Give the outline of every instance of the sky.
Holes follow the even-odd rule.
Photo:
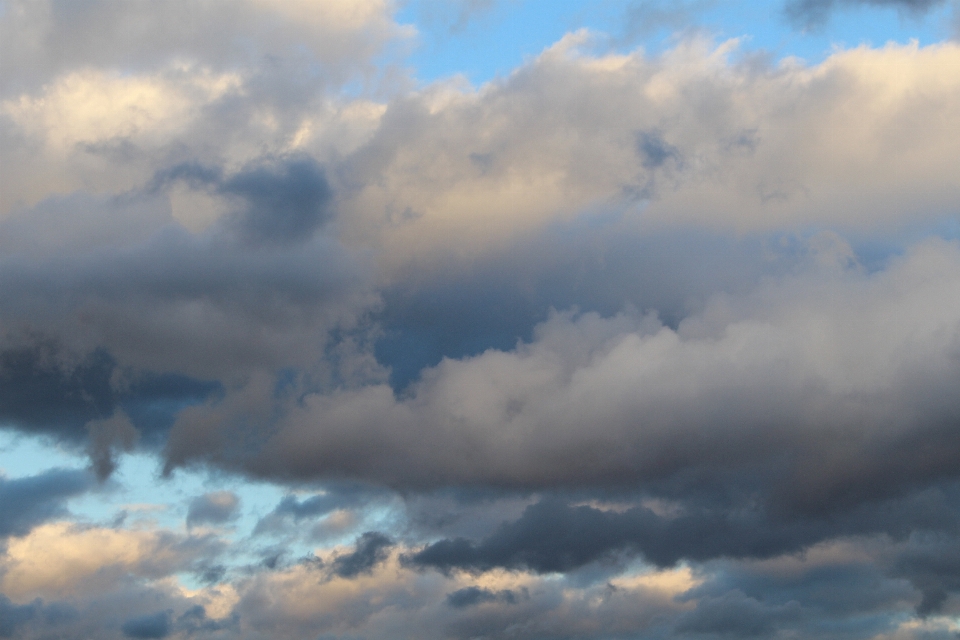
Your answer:
[[[951,0],[594,1],[454,0],[0,1],[0,638],[221,640],[818,638],[848,640],[945,640],[960,635],[960,47],[960,6]]]

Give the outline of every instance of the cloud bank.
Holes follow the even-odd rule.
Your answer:
[[[951,41],[837,48],[818,63],[768,55],[688,29],[661,53],[621,49],[598,33],[574,29],[509,72],[474,86],[457,76],[421,83],[403,61],[426,27],[403,24],[404,7],[390,2],[248,2],[233,3],[0,3],[0,424],[5,468],[25,468],[8,453],[27,441],[72,461],[27,460],[32,471],[0,474],[0,636],[18,638],[574,638],[837,637],[887,639],[951,637],[960,606],[960,238],[957,205],[960,200],[960,47]],[[802,30],[829,29],[847,3],[803,2],[775,6]],[[455,6],[448,37],[465,37],[467,19],[495,15],[489,2]],[[624,11],[680,28],[699,4],[668,15],[643,2]],[[864,2],[863,12],[891,6],[920,20],[937,2]]]

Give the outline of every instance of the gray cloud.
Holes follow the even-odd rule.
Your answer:
[[[235,516],[240,503],[239,497],[234,493],[227,491],[218,491],[199,496],[190,501],[186,521],[188,527],[204,524],[222,524],[229,521]]]
[[[253,531],[254,535],[265,533],[281,533],[289,528],[289,519],[298,524],[301,520],[319,518],[339,509],[363,508],[372,503],[382,502],[392,494],[379,488],[365,485],[339,484],[328,484],[323,492],[300,500],[294,495],[285,496],[271,512],[259,520]]]
[[[243,239],[253,244],[270,243],[285,243],[308,240],[316,229],[331,218],[333,194],[323,168],[312,158],[306,155],[271,159],[261,159],[253,165],[225,177],[223,171],[218,167],[191,162],[176,165],[160,172],[154,177],[152,189],[157,190],[182,182],[194,189],[211,191],[243,204],[228,217],[228,226],[234,226]]]
[[[68,351],[100,353],[78,375],[99,375],[96,399],[108,395],[103,378],[114,359],[123,367],[134,367],[134,371],[169,371],[208,379],[256,366],[314,365],[324,345],[323,333],[342,321],[348,325],[376,303],[376,296],[370,292],[362,261],[329,238],[319,237],[295,247],[253,247],[230,240],[228,229],[198,237],[169,226],[144,243],[98,251],[67,252],[55,258],[15,253],[4,256],[0,290],[8,302],[0,316],[7,327],[26,326],[32,334],[46,335]],[[4,368],[17,367],[32,375],[18,375],[18,385],[60,385],[67,395],[87,378],[57,382],[31,361],[42,356],[29,344],[5,358]],[[30,398],[21,394],[7,402],[25,402]]]
[[[787,16],[793,22],[806,28],[815,28],[823,26],[829,19],[831,13],[838,7],[860,5],[874,7],[890,7],[915,15],[922,14],[939,5],[943,4],[946,0],[791,0],[786,3],[784,10]]]
[[[87,421],[112,413],[116,403],[116,393],[110,382],[116,364],[103,350],[93,352],[71,363],[53,339],[43,339],[9,347],[0,353],[0,421],[30,428],[60,430],[78,435]]]
[[[950,593],[960,593],[960,554],[957,550],[960,540],[956,534],[919,532],[910,538],[909,543],[896,559],[891,572],[895,576],[908,578],[911,582],[922,594],[922,598],[917,605],[917,613],[924,616],[940,612]]]
[[[86,472],[74,470],[53,469],[38,475],[14,479],[0,478],[0,503],[4,504],[0,518],[0,536],[21,536],[26,534],[34,527],[49,519],[66,515],[65,501],[89,490],[93,484],[91,476]]]
[[[333,561],[333,570],[336,575],[347,578],[351,578],[363,573],[368,573],[379,563],[386,559],[389,548],[393,545],[392,540],[384,534],[376,532],[366,532],[357,539],[355,550],[351,553],[339,556]]]
[[[24,605],[17,605],[13,603],[5,596],[0,593],[0,637],[12,637],[17,628],[33,619],[37,614],[40,604],[36,602]]]
[[[179,3],[156,5],[98,2],[5,3],[0,28],[0,162],[5,170],[0,228],[0,423],[89,453],[97,477],[109,477],[119,454],[136,446],[162,453],[166,471],[201,467],[323,493],[282,498],[248,533],[237,513],[242,489],[199,496],[187,503],[187,537],[156,529],[39,524],[64,516],[66,500],[92,487],[92,475],[57,471],[0,484],[0,529],[12,551],[1,558],[0,635],[121,638],[484,637],[907,637],[948,633],[939,616],[957,613],[960,421],[960,254],[954,238],[920,240],[956,203],[954,128],[958,87],[952,74],[958,50],[950,44],[838,51],[820,65],[761,62],[691,36],[660,56],[587,54],[588,35],[572,34],[509,74],[477,89],[446,81],[417,88],[390,61],[410,31],[394,23],[390,1]],[[624,40],[664,26],[683,29],[706,2],[630,4]],[[848,1],[789,2],[786,9],[799,26],[815,26]],[[467,0],[448,10],[455,31],[492,4]],[[44,572],[75,547],[85,560],[70,570]],[[937,2],[875,2],[911,13],[930,11]],[[231,541],[193,527],[231,523]],[[279,562],[281,548],[293,559],[309,541],[315,560]],[[316,547],[361,532],[351,549]],[[185,572],[202,585],[186,590],[173,576]],[[74,613],[57,617],[61,596]]]
[[[654,169],[662,167],[669,160],[673,160],[677,165],[681,164],[682,160],[678,149],[664,140],[661,133],[657,131],[642,131],[637,134],[637,148],[642,158],[641,165],[648,169]]]
[[[253,241],[266,242],[286,242],[308,239],[317,228],[331,217],[330,206],[332,193],[323,171],[310,157],[292,159],[275,167],[260,167],[237,173],[225,181],[219,189],[222,193],[243,198],[248,203],[240,213],[239,222],[242,233]]]
[[[533,340],[508,351],[488,351],[476,357],[442,361],[401,397],[383,384],[301,396],[296,404],[271,399],[272,385],[249,386],[224,402],[183,411],[169,443],[172,462],[205,459],[271,477],[370,479],[405,487],[485,483],[503,487],[535,489],[562,486],[652,486],[694,478],[763,478],[763,485],[787,511],[830,513],[869,500],[893,497],[908,488],[955,477],[957,441],[950,426],[958,413],[953,391],[958,377],[955,338],[955,245],[936,242],[925,244],[872,275],[848,264],[848,248],[830,235],[813,240],[818,247],[798,273],[767,281],[749,295],[717,297],[671,330],[649,315],[626,313],[604,319],[595,314],[557,314],[536,329]],[[268,414],[276,433],[259,451],[221,453],[219,442],[231,439],[230,417],[247,404],[267,401],[275,410]],[[906,340],[915,356],[904,362],[894,357]],[[907,303],[917,314],[906,324],[901,311]],[[197,435],[205,431],[216,438],[204,446]],[[855,330],[865,322],[876,329],[866,333]]]
[[[506,590],[494,591],[474,586],[471,586],[449,593],[446,598],[447,603],[452,607],[457,608],[463,608],[485,603],[500,602],[514,605],[517,601],[517,596],[512,590]]]
[[[126,637],[141,639],[157,639],[167,637],[171,630],[171,612],[167,611],[162,611],[155,613],[130,619],[121,625],[121,629]]]
[[[936,490],[889,500],[867,502],[826,515],[784,514],[776,503],[766,508],[749,504],[765,498],[755,489],[743,498],[712,495],[686,496],[673,503],[675,513],[659,514],[644,506],[633,506],[623,510],[604,510],[588,506],[572,506],[556,499],[544,499],[526,509],[518,520],[502,524],[497,530],[477,543],[461,537],[434,542],[407,558],[412,564],[446,571],[457,568],[484,571],[499,567],[531,570],[543,573],[572,571],[590,563],[616,560],[617,553],[638,553],[659,566],[671,566],[682,560],[705,561],[717,558],[766,558],[800,551],[812,545],[841,536],[886,534],[901,540],[914,531],[927,531],[953,535],[960,531],[960,520],[950,513],[960,497],[955,486],[944,496]],[[956,573],[946,564],[940,566],[945,578]],[[918,556],[917,574],[922,581],[922,556]],[[733,488],[728,484],[724,490],[729,494]],[[911,566],[905,556],[903,567]]]
[[[28,2],[9,2],[2,24],[3,90],[45,82],[50,76],[90,66],[141,70],[165,65],[185,57],[193,62],[229,69],[257,66],[265,59],[289,57],[314,59],[324,64],[326,81],[341,81],[364,69],[388,41],[403,35],[379,2],[356,3],[353,15],[345,14],[335,5],[324,7],[272,7],[255,2],[211,3],[200,6],[187,2],[170,2],[160,6],[132,5],[111,0],[98,0],[79,7],[71,2],[53,1],[38,5]]]
[[[801,607],[796,601],[783,605],[769,605],[734,591],[717,598],[705,598],[699,601],[694,611],[681,617],[676,627],[677,631],[682,633],[713,634],[722,637],[742,638],[747,637],[767,636],[783,626],[785,622],[793,622],[803,614]]]

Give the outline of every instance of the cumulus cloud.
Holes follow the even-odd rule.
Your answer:
[[[350,198],[341,203],[345,237],[381,246],[388,278],[412,281],[431,261],[440,272],[493,253],[590,210],[623,212],[622,233],[693,227],[713,231],[796,231],[818,225],[882,236],[925,215],[935,219],[948,213],[958,197],[949,167],[957,163],[956,149],[944,143],[942,132],[957,127],[955,75],[931,71],[956,68],[960,55],[953,43],[839,50],[817,66],[787,60],[775,65],[736,60],[737,42],[716,46],[693,39],[657,58],[641,54],[592,56],[580,51],[588,36],[572,34],[508,77],[472,91],[441,83],[388,105],[370,141],[345,160]]]
[[[602,36],[571,32],[506,75],[473,88],[460,77],[421,85],[394,61],[414,30],[396,23],[398,4],[379,0],[138,5],[99,0],[77,7],[53,1],[4,3],[0,13],[0,300],[0,425],[89,456],[93,473],[57,470],[0,482],[0,634],[13,637],[194,638],[410,637],[762,637],[775,635],[910,638],[949,633],[960,608],[959,521],[960,251],[956,237],[960,49],[952,42],[837,49],[820,64],[769,60],[687,33],[661,54],[604,51]],[[211,471],[219,484],[174,491],[175,531],[145,517],[133,525],[67,512],[68,500],[91,490],[124,494],[117,456],[138,447],[159,456],[166,473]],[[700,4],[639,2],[627,7],[626,39],[688,24]],[[787,3],[796,25],[824,27],[839,1]],[[492,3],[468,1],[449,8],[450,38]],[[920,14],[937,2],[865,2]],[[243,484],[251,479],[274,483],[269,501]]]
[[[194,563],[213,558],[223,549],[223,542],[209,536],[188,538],[163,530],[130,530],[78,525],[62,521],[45,524],[35,528],[26,536],[9,539],[2,561],[3,574],[0,578],[0,588],[7,596],[18,599],[75,597],[85,591],[93,593],[110,592],[133,577],[156,579],[193,568]]]
[[[405,486],[482,483],[535,488],[563,485],[627,486],[664,480],[690,469],[764,468],[776,451],[785,458],[767,479],[796,508],[825,508],[864,496],[894,492],[900,483],[929,481],[952,473],[950,423],[955,412],[958,247],[938,240],[922,243],[874,274],[846,265],[847,251],[828,237],[800,273],[767,282],[744,296],[720,296],[672,330],[649,315],[626,313],[607,318],[592,314],[556,314],[536,329],[534,340],[509,351],[490,351],[471,358],[443,361],[401,398],[383,384],[308,395],[283,407],[283,417],[271,424],[276,433],[255,453],[227,459],[220,446],[232,437],[227,416],[244,402],[267,401],[264,388],[237,389],[236,398],[182,412],[168,442],[171,460],[208,459],[274,477],[356,477]],[[944,456],[912,455],[909,443],[933,440]],[[831,457],[823,458],[822,442],[834,442]],[[858,474],[850,474],[850,455],[856,457]],[[204,429],[215,439],[199,442]]]

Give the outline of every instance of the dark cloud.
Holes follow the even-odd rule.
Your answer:
[[[484,571],[498,567],[531,570],[541,573],[572,571],[590,563],[614,560],[619,553],[640,554],[659,566],[672,566],[683,559],[701,562],[717,558],[767,558],[800,551],[816,543],[846,535],[886,534],[902,540],[916,530],[960,532],[960,516],[952,512],[960,502],[958,486],[949,495],[930,496],[928,491],[893,500],[865,503],[847,510],[820,515],[792,515],[787,517],[756,506],[761,494],[750,492],[732,504],[716,495],[674,503],[675,513],[659,514],[642,505],[619,510],[605,510],[585,505],[571,506],[556,498],[546,498],[528,507],[517,520],[502,524],[495,532],[477,542],[462,537],[440,540],[405,558],[414,565],[447,571],[457,569]]]
[[[111,377],[115,369],[115,361],[103,350],[96,350],[74,362],[70,362],[70,356],[53,339],[39,339],[32,343],[10,347],[0,352],[0,421],[27,429],[35,429],[63,434],[74,439],[84,437],[83,426],[87,421],[111,415],[116,405],[117,395],[111,384]]]
[[[950,594],[960,593],[960,535],[943,533],[917,532],[910,539],[904,550],[897,556],[891,571],[892,575],[908,579],[920,591],[922,598],[917,605],[917,613],[922,616],[938,613]]]
[[[391,384],[400,393],[428,367],[437,365],[444,357],[456,359],[478,355],[489,349],[512,350],[519,340],[532,341],[535,327],[554,309],[576,308],[612,316],[627,304],[642,310],[655,309],[662,322],[674,327],[716,291],[743,292],[756,284],[762,276],[794,267],[798,256],[780,254],[782,261],[771,265],[767,246],[782,239],[759,236],[736,237],[690,230],[633,233],[597,216],[584,216],[566,224],[559,224],[487,260],[471,262],[468,269],[451,263],[434,277],[398,283],[383,290],[384,307],[375,316],[384,331],[375,348],[378,360],[391,368]]]
[[[915,589],[892,570],[888,559],[896,556],[903,542],[899,543],[884,535],[872,537],[854,537],[834,539],[801,553],[764,561],[711,561],[704,566],[705,582],[682,595],[683,602],[697,602],[700,598],[717,599],[731,592],[772,605],[783,606],[798,601],[808,613],[816,612],[813,618],[827,616],[835,619],[872,614],[881,625],[884,611],[906,608],[918,598]]]
[[[45,256],[32,252],[6,251],[0,263],[0,293],[5,301],[0,317],[6,327],[24,327],[28,336],[37,335],[56,342],[58,348],[69,353],[98,353],[77,375],[62,381],[50,369],[27,337],[9,348],[27,348],[10,356],[5,368],[15,367],[23,385],[72,398],[77,410],[92,414],[92,399],[75,399],[94,385],[96,393],[85,394],[102,404],[109,404],[108,374],[114,360],[123,380],[146,372],[177,373],[181,380],[225,378],[256,367],[275,368],[316,366],[326,344],[326,333],[338,324],[355,325],[359,316],[377,304],[377,297],[370,289],[365,264],[335,241],[318,234],[309,241],[280,246],[272,242],[254,247],[238,241],[232,229],[219,227],[197,236],[177,226],[168,226],[131,246],[120,241],[102,249],[76,248]],[[12,395],[4,401],[23,414],[24,394]],[[96,418],[108,417],[112,411],[97,406]],[[136,426],[137,418],[132,409],[128,413]]]
[[[204,3],[127,4],[92,0],[79,9],[67,2],[4,4],[0,40],[0,139],[11,204],[0,216],[0,424],[86,449],[101,480],[135,443],[163,454],[166,469],[208,466],[298,489],[348,481],[390,487],[389,531],[364,533],[351,550],[320,560],[280,561],[328,521],[356,528],[383,504],[376,490],[339,486],[317,495],[286,496],[255,528],[287,537],[278,542],[118,529],[103,536],[152,541],[154,552],[104,569],[77,590],[89,629],[38,636],[221,637],[390,636],[394,619],[438,637],[878,636],[915,609],[928,619],[950,608],[960,571],[953,553],[960,527],[960,380],[957,243],[919,243],[897,259],[905,240],[866,267],[837,234],[801,239],[798,252],[783,235],[826,227],[880,234],[917,230],[956,202],[955,151],[942,133],[955,125],[956,82],[928,69],[951,68],[957,54],[949,45],[837,51],[824,66],[759,62],[691,39],[664,53],[595,54],[581,32],[482,87],[461,89],[454,80],[421,86],[373,57],[400,28],[390,18],[396,2]],[[19,535],[64,512],[65,500],[91,486],[91,477],[49,474],[0,483],[0,535]],[[710,0],[670,3],[645,0],[626,4],[625,39],[690,24]],[[186,526],[230,524],[238,516],[239,490],[201,495],[188,503]],[[1,598],[0,633],[29,633],[50,607]],[[815,25],[852,0],[796,0],[786,10],[799,25]],[[494,5],[486,0],[439,6],[457,31]],[[383,567],[398,536],[409,554],[390,580],[355,579]],[[537,587],[465,586],[463,573],[505,569],[497,578]],[[936,1],[860,0],[909,12],[929,11]],[[207,585],[188,592],[170,587],[174,573]],[[232,618],[212,620],[198,601],[219,612],[237,602]],[[619,577],[646,562],[671,571]],[[861,553],[823,548],[839,541],[862,546]],[[338,95],[337,81],[364,78]]]
[[[184,406],[202,401],[222,388],[218,382],[197,380],[175,373],[125,372],[105,349],[99,348],[83,354],[76,353],[49,336],[8,340],[8,346],[0,352],[0,421],[20,430],[47,434],[74,441],[85,440],[88,434],[86,427],[90,421],[109,419],[119,408],[129,415],[137,428],[150,440],[156,432],[162,432],[172,424],[175,414]]]
[[[201,635],[208,633],[229,629],[234,629],[237,625],[239,618],[236,614],[230,617],[219,620],[208,618],[205,608],[201,605],[195,605],[187,610],[176,619],[174,626],[175,631],[185,633],[189,636],[196,634]]]
[[[16,604],[0,592],[0,638],[21,638],[50,637],[42,634],[49,630],[63,631],[63,626],[79,619],[79,613],[73,606],[64,602],[45,602],[39,597],[26,604]],[[62,635],[54,637],[70,637]]]
[[[240,503],[239,497],[231,491],[217,491],[194,498],[190,503],[186,520],[187,526],[191,527],[200,524],[222,524],[234,518]]]
[[[699,600],[695,611],[682,615],[676,627],[677,632],[691,632],[699,634],[713,634],[725,637],[741,638],[768,635],[790,623],[794,622],[804,614],[799,603],[795,601],[782,605],[770,605],[733,590],[717,598],[703,598]]]
[[[378,564],[386,559],[389,549],[393,544],[392,540],[385,535],[377,532],[366,532],[357,539],[355,551],[351,553],[339,556],[333,562],[333,572],[340,577],[352,578],[362,573],[368,573]]]
[[[651,131],[642,131],[637,134],[637,148],[642,160],[641,163],[644,168],[651,170],[663,167],[670,159],[678,166],[682,164],[682,160],[679,149],[664,140],[662,132],[651,129]]]
[[[484,603],[500,602],[507,604],[514,604],[518,601],[517,596],[512,590],[506,590],[494,591],[475,586],[471,586],[447,594],[446,601],[451,607],[458,608],[462,608],[469,607]]]
[[[0,513],[0,536],[25,535],[34,527],[50,519],[67,514],[64,501],[87,491],[93,486],[93,479],[89,473],[75,470],[53,469],[36,476],[32,476],[10,480],[0,476],[0,504],[4,505]]]
[[[72,352],[51,338],[10,339],[7,348],[0,351],[0,421],[19,431],[49,435],[72,444],[86,442],[93,470],[100,481],[109,477],[116,467],[116,453],[131,450],[139,440],[148,446],[156,446],[172,424],[178,411],[185,406],[201,402],[222,388],[217,382],[195,380],[179,374],[133,373],[119,368],[114,358],[101,347],[81,356]]]
[[[220,167],[202,164],[194,161],[179,164],[156,173],[148,190],[156,191],[175,183],[184,183],[194,190],[218,194],[226,197],[234,203],[242,203],[227,219],[228,226],[233,226],[246,241],[256,244],[285,244],[309,240],[317,229],[333,217],[333,192],[322,166],[307,154],[288,157],[262,159],[235,173],[226,176]]]
[[[219,185],[219,192],[241,198],[246,202],[237,219],[241,232],[248,239],[255,242],[286,243],[309,239],[315,230],[332,217],[332,192],[323,170],[311,157],[300,157],[281,161],[272,166],[259,166],[234,174]]]
[[[37,616],[41,605],[40,601],[36,601],[32,603],[24,605],[17,605],[12,602],[4,595],[0,593],[0,637],[13,637],[18,628],[32,620]]]
[[[946,0],[789,0],[786,4],[784,9],[787,16],[794,23],[807,28],[815,28],[823,26],[829,19],[832,12],[839,7],[850,6],[890,7],[916,15],[924,13],[936,6],[943,4]]]
[[[121,626],[121,630],[126,637],[140,639],[157,639],[164,638],[171,633],[171,611],[161,611],[155,613],[137,617],[126,621]]]

